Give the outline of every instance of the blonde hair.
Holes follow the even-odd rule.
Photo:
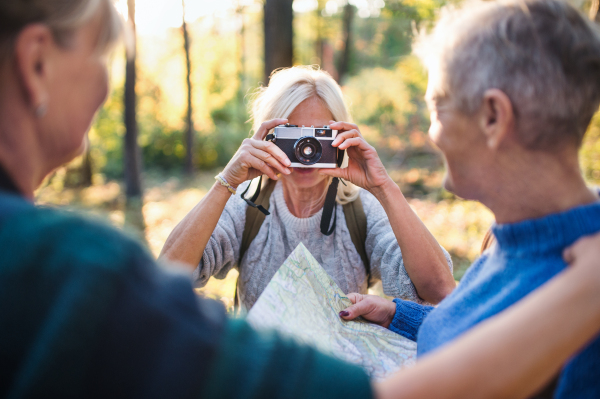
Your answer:
[[[351,122],[351,117],[347,107],[340,87],[331,75],[315,66],[297,66],[289,68],[280,69],[273,72],[270,78],[270,84],[266,87],[261,87],[255,92],[251,104],[251,111],[254,133],[258,129],[262,122],[276,118],[287,118],[299,104],[308,99],[314,97],[318,98],[327,108],[331,113],[335,121]],[[347,181],[347,187],[339,183],[336,201],[342,205],[353,201],[359,196],[359,188]]]
[[[92,19],[99,11],[103,16],[102,30],[97,45],[98,51],[107,52],[124,34],[124,21],[115,9],[112,0],[1,0],[0,5],[0,60],[3,60],[10,55],[14,41],[21,30],[29,24],[38,23],[46,25],[52,32],[57,44],[63,47],[69,47],[72,34]]]

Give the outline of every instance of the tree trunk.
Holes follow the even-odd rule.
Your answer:
[[[193,152],[194,132],[194,128],[192,115],[193,111],[192,104],[192,93],[191,72],[190,49],[190,41],[187,26],[185,19],[185,0],[182,0],[183,17],[182,28],[184,40],[184,47],[186,58],[187,105],[186,125],[185,138],[186,147],[185,168],[185,172],[187,175],[191,175],[193,171]]]
[[[86,187],[90,187],[92,184],[92,174],[93,176],[92,167],[91,150],[90,148],[89,139],[86,139],[87,141],[86,149],[82,159],[81,170],[81,186]]]
[[[352,45],[352,24],[354,17],[355,11],[355,7],[349,3],[344,6],[343,25],[343,34],[344,48],[340,58],[338,69],[338,82],[341,83],[348,73],[349,69],[349,65]]]
[[[265,49],[264,53],[265,65],[265,83],[268,83],[269,77],[273,70],[284,67],[289,67],[293,65],[293,10],[292,6],[293,0],[266,0],[264,7],[264,36]]]
[[[141,181],[141,156],[137,141],[138,129],[136,115],[136,56],[135,23],[135,0],[128,0],[128,8],[129,18],[134,34],[132,54],[129,54],[126,65],[125,89],[124,100],[124,119],[126,129],[124,147],[124,172],[127,200],[129,201],[134,198],[141,198],[142,194]]]

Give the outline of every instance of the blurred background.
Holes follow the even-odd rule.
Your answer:
[[[461,2],[449,0],[117,0],[116,6],[135,30],[135,56],[127,58],[124,48],[118,48],[110,57],[111,93],[89,132],[89,146],[84,155],[52,174],[36,193],[38,203],[93,215],[135,235],[157,256],[171,230],[203,196],[214,182],[213,178],[229,160],[250,130],[248,107],[249,97],[258,86],[266,84],[272,69],[294,65],[317,65],[326,70],[341,84],[355,121],[366,139],[376,147],[391,176],[401,187],[410,204],[438,240],[452,254],[457,281],[478,254],[484,234],[494,221],[491,213],[480,204],[460,199],[442,189],[443,162],[427,138],[429,119],[423,99],[427,78],[423,67],[411,53],[411,44],[417,31],[431,27],[441,7]],[[582,168],[590,184],[600,184],[600,118],[596,115],[582,149]],[[233,271],[223,280],[212,279],[201,292],[231,306],[237,272]],[[575,5],[596,21],[599,6],[597,0],[572,0]]]

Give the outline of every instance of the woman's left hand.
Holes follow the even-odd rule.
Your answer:
[[[373,193],[374,190],[382,189],[384,185],[392,182],[374,147],[367,143],[358,129],[357,125],[344,122],[335,122],[331,121],[329,125],[331,129],[338,130],[338,135],[331,145],[341,150],[346,150],[349,158],[348,168],[344,168],[320,169],[321,174],[342,178]]]

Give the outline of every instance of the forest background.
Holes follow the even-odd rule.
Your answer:
[[[477,257],[484,234],[494,221],[491,213],[479,203],[460,199],[441,188],[444,171],[442,159],[427,138],[429,119],[423,99],[427,78],[423,67],[411,53],[411,45],[417,31],[432,27],[441,8],[449,3],[460,5],[458,0],[202,0],[118,0],[118,10],[136,26],[136,57],[127,61],[124,47],[110,55],[111,93],[89,131],[89,146],[85,154],[52,174],[35,194],[38,203],[93,215],[138,236],[156,257],[173,228],[203,196],[214,182],[213,178],[231,158],[243,139],[250,135],[248,104],[253,92],[268,80],[268,71],[277,66],[298,65],[319,65],[340,82],[354,119],[366,139],[376,147],[391,176],[399,185],[413,208],[438,240],[451,253],[455,267],[455,278],[459,281],[470,263]],[[582,169],[590,185],[600,185],[600,118],[597,113],[586,136],[582,151]],[[237,272],[232,270],[224,281],[212,279],[201,292],[231,306]],[[574,4],[594,20],[598,14],[598,1],[572,0]],[[289,45],[280,42],[288,34]]]

